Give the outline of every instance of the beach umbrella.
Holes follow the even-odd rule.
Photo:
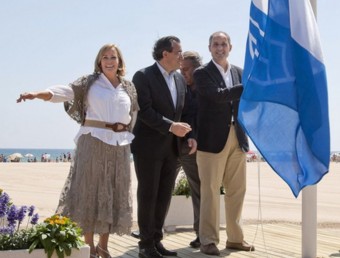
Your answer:
[[[12,161],[12,160],[24,158],[22,157],[24,156],[20,153],[14,153],[10,155],[7,157],[7,158]]]
[[[28,153],[24,156],[27,158],[33,158],[35,156],[33,154],[29,153]]]

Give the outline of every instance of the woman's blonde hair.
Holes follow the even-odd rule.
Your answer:
[[[106,45],[102,46],[97,55],[95,60],[94,71],[98,73],[102,73],[103,72],[101,68],[101,60],[105,51],[112,49],[116,50],[118,57],[119,63],[118,67],[117,74],[119,77],[123,77],[125,75],[126,69],[122,54],[119,48],[114,44],[104,44]]]

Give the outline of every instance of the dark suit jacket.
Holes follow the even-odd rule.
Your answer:
[[[182,112],[181,122],[183,122],[187,123],[191,126],[192,130],[184,137],[180,139],[180,151],[181,149],[180,155],[187,155],[191,150],[191,149],[188,145],[188,138],[192,138],[196,139],[197,137],[196,133],[197,125],[197,99],[196,95],[197,95],[195,90],[193,90],[193,86],[191,86],[191,87],[187,85],[185,99],[185,104],[183,109]]]
[[[163,76],[156,63],[155,64],[136,72],[132,80],[137,91],[139,105],[140,109],[138,113],[136,124],[133,131],[135,138],[132,143],[131,148],[132,153],[147,157],[160,158],[174,153],[178,156],[178,137],[168,131],[173,121],[177,122],[180,121],[185,98],[186,86],[184,78],[180,73],[176,72],[174,76],[177,90],[177,100],[176,107],[173,103],[170,91]]]
[[[194,73],[194,79],[198,96],[197,138],[198,150],[206,152],[217,153],[221,152],[227,141],[231,123],[233,117],[237,136],[240,148],[246,153],[249,149],[248,140],[237,119],[239,103],[240,97],[243,91],[243,86],[241,85],[242,69],[231,64],[231,72],[234,85],[238,85],[228,89],[226,86],[223,78],[213,61],[212,61],[197,69]]]

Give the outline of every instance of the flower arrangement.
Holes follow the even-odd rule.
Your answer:
[[[38,223],[39,216],[36,212],[34,215],[34,206],[27,207],[27,206],[16,207],[10,200],[9,195],[0,189],[0,250],[9,250],[28,249],[30,254],[35,248],[43,248],[48,258],[51,258],[55,250],[58,258],[64,258],[65,256],[70,256],[72,248],[78,249],[85,244],[81,238],[81,229],[73,222],[69,218],[56,214],[44,220],[44,223]],[[26,215],[28,215],[27,224],[23,227],[23,222]]]
[[[76,223],[72,221],[67,217],[56,214],[46,219],[45,219],[43,223],[38,224],[34,227],[32,232],[30,236],[32,243],[29,248],[29,252],[31,252],[36,248],[44,248],[49,258],[50,258],[55,250],[59,258],[64,258],[64,254],[70,257],[72,248],[78,249],[85,244],[81,237],[81,230]]]
[[[33,206],[28,207],[26,206],[17,207],[12,203],[8,194],[4,192],[0,188],[0,250],[9,250],[26,249],[30,246],[29,242],[30,234],[33,228],[28,228],[29,224],[33,225],[37,224],[39,217],[38,213],[34,214],[35,207]],[[24,219],[27,213],[28,211],[28,218],[27,223],[25,228],[22,228]]]

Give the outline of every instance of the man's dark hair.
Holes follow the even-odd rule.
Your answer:
[[[211,35],[209,38],[209,46],[210,46],[214,37],[219,34],[222,34],[226,36],[229,44],[231,44],[231,40],[230,37],[226,32],[222,31],[218,31],[216,32],[215,32],[212,34]]]
[[[152,55],[154,59],[154,60],[159,61],[163,58],[163,51],[172,52],[173,48],[173,43],[174,41],[178,43],[180,43],[180,39],[174,36],[165,36],[167,37],[163,37],[156,41],[155,45],[154,46]]]

